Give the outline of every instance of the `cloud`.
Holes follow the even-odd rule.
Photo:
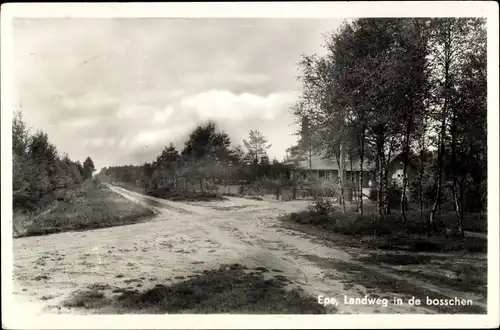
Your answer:
[[[195,111],[200,118],[207,119],[224,119],[236,121],[242,121],[255,117],[267,120],[273,120],[294,101],[295,97],[294,93],[290,92],[284,92],[272,93],[266,96],[262,96],[249,93],[235,94],[225,90],[212,90],[185,98],[181,102],[181,106]]]
[[[99,122],[100,118],[101,117],[94,116],[93,117],[89,117],[85,118],[85,117],[67,120],[59,123],[59,126],[71,129],[87,128],[88,127],[94,126]]]
[[[234,143],[240,143],[251,128],[261,130],[273,145],[270,150],[271,156],[282,157],[293,140],[290,134],[295,130],[289,108],[296,98],[298,66],[301,54],[319,53],[324,39],[322,33],[335,30],[341,24],[339,19],[163,19],[146,18],[100,19],[16,19],[14,23],[15,95],[29,125],[35,129],[43,129],[60,150],[79,160],[91,155],[97,167],[151,161],[166,143],[173,142],[180,147],[192,128],[207,119],[215,119],[220,127],[229,133]]]
[[[154,145],[160,143],[166,139],[172,134],[172,130],[168,128],[163,129],[155,130],[149,130],[138,133],[134,138],[132,142],[132,146],[135,147],[149,145]]]
[[[153,117],[153,121],[156,123],[161,124],[167,122],[171,116],[174,112],[174,108],[171,106],[167,106],[164,110],[160,110],[154,111]]]

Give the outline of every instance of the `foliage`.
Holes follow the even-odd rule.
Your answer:
[[[425,223],[420,218],[419,212],[413,211],[407,213],[408,222],[402,223],[400,214],[384,214],[384,221],[377,221],[377,214],[371,213],[362,215],[354,212],[343,213],[339,208],[335,208],[327,214],[320,214],[313,209],[291,214],[284,216],[283,220],[308,226],[310,228],[319,227],[323,233],[336,233],[335,239],[339,240],[343,238],[337,235],[342,234],[356,239],[360,246],[364,245],[368,247],[394,250],[431,251],[439,251],[446,252],[453,251],[486,252],[487,244],[486,240],[481,238],[457,236],[455,232],[446,229],[455,222],[454,215],[448,213],[439,215],[437,220],[433,225],[431,229],[434,234],[432,238],[426,237],[427,228]],[[474,215],[467,223],[473,225],[478,222]]]
[[[14,114],[12,126],[12,138],[13,144],[12,148],[13,170],[13,206],[15,210],[26,211],[33,211],[49,204],[58,198],[59,191],[73,185],[81,183],[84,179],[84,169],[80,163],[72,161],[67,154],[60,155],[54,145],[50,142],[47,134],[41,131],[32,134],[27,126],[19,110]]]
[[[272,146],[268,142],[267,138],[258,130],[250,130],[248,140],[243,139],[243,143],[245,147],[248,151],[245,157],[245,161],[250,164],[256,164],[263,159],[267,158],[267,150]]]
[[[155,214],[150,209],[144,206],[131,203],[127,200],[108,189],[100,185],[99,181],[95,179],[91,181],[88,180],[83,184],[64,190],[55,205],[38,214],[30,214],[14,213],[14,233],[16,237],[45,235],[60,232],[86,230],[100,228],[136,223]]]
[[[85,179],[88,179],[92,178],[93,173],[96,170],[93,162],[91,158],[89,157],[87,157],[84,162],[83,167],[83,175]]]
[[[316,214],[320,216],[329,216],[334,210],[334,206],[331,200],[327,198],[321,197],[317,198],[313,201],[312,201],[308,207],[309,210],[312,214]]]
[[[190,190],[202,193],[214,193],[217,189],[217,184],[242,184],[250,182],[256,182],[266,178],[270,180],[285,180],[286,174],[290,171],[290,167],[276,160],[269,162],[264,150],[270,146],[264,136],[255,129],[250,132],[251,139],[244,142],[251,148],[247,153],[241,145],[232,146],[229,136],[225,132],[218,129],[215,122],[211,121],[196,128],[189,135],[183,149],[179,152],[172,142],[165,146],[154,162],[138,166],[128,165],[103,168],[98,175],[103,181],[114,182],[121,182],[141,187],[146,190],[177,192]],[[249,155],[261,157],[258,162],[248,162]]]
[[[182,152],[183,156],[197,160],[201,159],[208,156],[220,160],[227,160],[230,156],[229,145],[230,147],[230,138],[224,131],[218,132],[215,122],[209,121],[207,124],[196,127],[190,134]]]
[[[375,165],[375,184],[379,222],[391,208],[400,206],[402,221],[406,221],[406,192],[421,203],[420,210],[433,206],[428,226],[432,226],[434,214],[448,198],[454,206],[457,217],[456,225],[460,233],[465,212],[484,210],[486,202],[486,33],[484,20],[476,18],[360,18],[343,24],[337,31],[327,36],[324,55],[306,55],[300,63],[302,92],[293,109],[297,121],[307,122],[307,141],[301,141],[299,146],[290,149],[290,154],[304,156],[306,144],[322,155],[334,158],[340,167],[344,167],[343,160],[348,156],[357,160],[370,159]],[[403,171],[402,190],[389,185],[388,164],[398,152],[403,156]],[[419,155],[418,175],[409,183],[406,175],[411,153]],[[339,180],[340,197],[344,195],[345,181]],[[426,157],[430,149],[436,150],[435,157]],[[361,199],[359,209],[363,211]]]

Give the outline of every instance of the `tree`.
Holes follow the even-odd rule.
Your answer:
[[[302,91],[300,111],[295,111],[296,116],[307,117],[311,125],[311,139],[315,149],[324,151],[325,156],[335,156],[339,169],[340,201],[344,208],[344,173],[345,166],[344,157],[346,150],[352,149],[348,144],[353,143],[353,139],[349,138],[354,128],[360,138],[355,144],[359,150],[361,164],[364,163],[365,146],[372,147],[376,158],[379,219],[386,211],[387,164],[397,145],[395,119],[398,103],[393,91],[399,82],[394,75],[396,69],[395,42],[400,23],[397,19],[358,19],[351,24],[345,23],[337,32],[327,37],[325,49],[328,53],[322,57],[314,56],[305,56],[300,64],[303,74],[300,78],[302,82]]]
[[[54,197],[53,191],[81,181],[81,174],[78,168],[78,164],[72,161],[66,153],[59,158],[57,148],[50,142],[46,133],[39,131],[34,134],[30,133],[20,111],[18,111],[14,114],[12,135],[13,147],[13,203],[16,210],[28,211],[33,211],[40,207],[42,200],[44,205]]]
[[[263,157],[267,157],[267,150],[272,146],[268,142],[267,138],[259,131],[256,129],[254,130],[250,130],[248,140],[243,139],[243,144],[247,150],[246,159],[247,163],[252,164],[258,164]]]
[[[403,21],[396,36],[396,57],[394,74],[397,78],[398,84],[395,90],[396,102],[398,105],[398,122],[402,135],[403,173],[403,183],[401,191],[400,206],[402,221],[406,223],[406,198],[408,186],[408,168],[410,152],[410,146],[418,123],[425,121],[425,115],[426,113],[425,104],[429,97],[429,73],[427,64],[428,50],[428,21],[419,19],[409,19]]]
[[[437,145],[438,149],[437,163],[435,175],[435,195],[429,219],[429,227],[433,224],[436,213],[441,203],[444,187],[447,180],[446,172],[450,173],[452,180],[452,197],[455,201],[457,216],[457,229],[460,234],[462,230],[459,201],[458,187],[467,170],[461,168],[464,164],[460,158],[458,153],[460,130],[460,118],[467,120],[473,114],[465,109],[464,105],[474,99],[478,100],[485,99],[485,93],[480,91],[485,83],[478,81],[478,85],[469,86],[471,93],[463,93],[464,89],[460,87],[462,81],[461,77],[481,77],[481,73],[471,72],[467,73],[473,63],[486,62],[485,33],[482,19],[458,18],[439,18],[432,21],[432,32],[430,44],[433,59],[431,68],[433,76],[434,96],[433,119],[439,123],[436,128],[438,139]],[[447,156],[451,161],[451,167],[446,171]],[[477,52],[480,54],[479,61],[471,60]],[[485,112],[479,111],[481,117],[485,116]],[[478,99],[473,95],[477,93]],[[474,113],[479,109],[473,109]],[[466,94],[470,95],[464,98]]]
[[[176,172],[179,165],[179,161],[180,155],[178,151],[172,143],[171,143],[163,149],[162,153],[158,156],[154,165],[155,169],[156,177],[160,180],[162,187],[168,182],[173,183],[174,187],[176,183],[177,177]]]
[[[229,148],[230,144],[230,139],[226,132],[218,131],[215,122],[210,121],[206,124],[197,126],[190,134],[187,141],[185,142],[185,146],[181,154],[186,157],[196,160],[201,159],[207,156],[220,160],[227,160],[230,154]]]
[[[96,170],[93,162],[91,158],[89,157],[87,157],[84,162],[83,165],[83,175],[84,179],[87,179],[92,178],[93,172]]]
[[[177,161],[179,157],[180,156],[178,151],[173,144],[174,143],[171,143],[163,149],[161,153],[157,158],[157,163],[162,164],[169,164]]]
[[[23,119],[21,111],[16,111],[14,114],[12,126],[12,135],[13,153],[22,156],[26,154],[28,149],[30,135],[29,134],[29,130],[26,124]]]
[[[234,163],[240,163],[244,161],[245,156],[245,152],[242,146],[238,144],[239,145],[234,146],[230,151],[231,157],[231,161]]]
[[[459,234],[463,234],[463,222],[465,203],[466,185],[471,187],[470,191],[477,187],[474,179],[485,178],[486,170],[486,133],[486,102],[487,97],[486,88],[486,33],[483,19],[467,19],[457,23],[460,28],[456,37],[457,46],[467,46],[456,50],[456,64],[454,68],[456,72],[452,81],[453,85],[450,92],[453,96],[449,108],[450,119],[449,124],[449,161],[445,161],[445,172],[449,174],[451,188],[457,220],[456,227]],[[477,195],[474,199],[480,204],[482,199]]]

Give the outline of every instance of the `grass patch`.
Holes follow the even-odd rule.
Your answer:
[[[223,211],[228,211],[239,210],[250,207],[248,206],[250,205],[235,205],[231,206],[211,206],[211,208],[216,210]]]
[[[88,290],[77,291],[69,300],[64,301],[63,306],[69,308],[73,308],[96,309],[101,308],[106,306],[110,304],[110,300],[105,297],[104,293],[97,289],[90,289]]]
[[[207,192],[194,192],[190,191],[180,192],[173,191],[166,189],[150,189],[146,191],[146,194],[153,197],[165,199],[173,201],[203,201],[224,200],[228,200],[219,194]]]
[[[246,196],[243,198],[250,199],[260,201],[264,200],[263,199],[262,197],[253,195],[249,195],[251,196]]]
[[[482,261],[463,259],[454,260],[454,258],[415,254],[382,254],[378,253],[363,257],[356,258],[356,260],[365,263],[380,266],[388,265],[392,271],[410,278],[412,277],[435,285],[439,287],[444,287],[463,292],[472,292],[486,295],[487,291],[487,273],[486,260]]]
[[[425,288],[413,284],[408,281],[391,277],[352,263],[337,260],[329,258],[323,258],[311,255],[305,255],[306,258],[321,265],[327,271],[326,276],[342,282],[346,288],[351,288],[360,285],[366,288],[366,292],[359,292],[360,296],[364,296],[365,293],[374,297],[387,298],[390,302],[394,296],[401,296],[405,302],[412,297],[416,297],[422,301],[422,306],[426,306],[425,300],[427,296],[432,299],[449,299],[454,297],[448,297]],[[443,314],[485,314],[486,310],[475,304],[467,306],[449,306],[431,305],[427,307]],[[332,272],[328,273],[329,268]],[[385,295],[380,295],[381,292]]]
[[[327,312],[313,297],[306,296],[303,292],[296,290],[286,290],[284,279],[265,279],[263,275],[256,272],[246,271],[244,267],[238,264],[220,266],[220,269],[208,270],[184,281],[169,285],[158,284],[153,288],[141,292],[137,290],[115,291],[119,293],[110,301],[103,295],[92,292],[85,296],[81,292],[77,292],[76,298],[71,298],[64,306],[85,307],[95,305],[96,312],[102,313],[108,310],[113,313],[222,313],[273,314],[322,314]],[[107,309],[102,308],[107,303]]]
[[[38,216],[17,215],[21,220],[17,219],[14,215],[14,223],[22,223],[22,227],[20,230],[18,224],[15,237],[34,236],[70,231],[79,231],[131,224],[139,222],[154,215],[154,212],[144,206],[131,202],[102,185],[90,183],[91,184],[82,184],[80,187],[65,191],[65,198],[58,202],[54,207]]]
[[[282,218],[285,222],[289,222],[316,227],[324,231],[355,238],[359,242],[351,241],[356,246],[392,250],[423,251],[429,252],[436,251],[462,251],[487,253],[487,240],[479,236],[460,236],[449,230],[454,226],[449,224],[451,215],[439,215],[432,228],[428,228],[425,214],[422,221],[418,212],[409,211],[407,215],[407,221],[403,223],[399,214],[386,214],[382,220],[377,219],[376,214],[366,212],[363,216],[351,211],[344,214],[338,209],[322,203],[318,202],[307,210],[287,215]],[[433,235],[428,235],[429,230]]]

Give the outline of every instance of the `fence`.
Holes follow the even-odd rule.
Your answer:
[[[278,200],[286,201],[291,200],[307,200],[314,199],[318,194],[316,189],[310,188],[300,188],[289,187],[285,188],[279,188],[276,196]],[[355,193],[352,189],[346,188],[344,190],[345,199],[348,203],[359,199],[361,194],[357,191]],[[370,188],[363,188],[362,195],[363,193],[363,199],[365,200],[369,199]],[[323,196],[326,197],[339,197],[334,195],[335,196]]]

